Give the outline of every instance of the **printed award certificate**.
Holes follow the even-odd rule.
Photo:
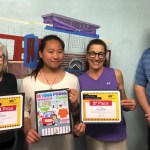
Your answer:
[[[23,127],[23,111],[24,105],[23,107],[24,101],[24,94],[14,94],[10,95],[0,96],[0,131],[14,129],[18,129]]]
[[[54,135],[67,134],[72,132],[71,117],[70,118],[69,101],[68,90],[66,89],[59,89],[57,90],[38,91],[35,92],[36,105],[36,109],[37,115],[36,114],[37,129],[38,133],[42,136],[49,136]]]
[[[104,91],[104,90],[102,91],[82,91],[81,94],[81,121],[83,121],[85,123],[119,123],[121,120],[121,114],[120,97],[121,97],[120,92],[119,90],[114,90],[108,91],[110,90]]]

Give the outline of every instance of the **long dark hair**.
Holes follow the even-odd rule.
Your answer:
[[[64,50],[65,46],[65,44],[62,39],[55,35],[48,35],[44,37],[41,41],[39,47],[39,51],[43,52],[44,49],[47,41],[54,40],[55,40],[59,41],[61,45],[63,50]],[[35,80],[37,76],[39,71],[40,71],[40,70],[44,65],[43,59],[39,57],[38,63],[36,69],[34,70],[33,71],[30,75],[35,77]]]
[[[103,40],[99,39],[92,39],[87,46],[86,52],[88,53],[89,50],[92,45],[102,45],[104,48],[104,52],[106,57],[107,50],[107,46],[105,42]],[[107,67],[108,67],[107,59],[105,57],[104,65],[102,66]],[[89,68],[89,64],[87,60],[86,65],[86,70],[90,69]]]

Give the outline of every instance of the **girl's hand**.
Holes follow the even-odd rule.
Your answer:
[[[81,136],[85,134],[85,130],[86,126],[84,123],[79,123],[75,125],[74,126],[74,134],[77,136]]]
[[[32,127],[26,134],[26,140],[28,144],[32,144],[39,141],[41,138],[41,137],[36,131],[36,129],[35,131]]]
[[[78,106],[78,102],[79,92],[77,90],[73,89],[69,89],[68,92],[69,90],[69,98],[71,103],[74,108],[77,108]]]

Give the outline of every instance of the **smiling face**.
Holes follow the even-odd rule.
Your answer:
[[[48,40],[46,43],[44,48],[43,51],[39,51],[39,55],[43,60],[44,64],[44,68],[45,67],[49,69],[54,70],[60,69],[59,68],[63,60],[64,56],[64,52],[63,48],[61,44],[58,40],[52,39],[53,40]]]
[[[86,56],[87,60],[89,64],[89,69],[99,70],[100,69],[103,67],[105,60],[105,50],[103,45],[97,44],[92,44],[89,48],[89,49]]]

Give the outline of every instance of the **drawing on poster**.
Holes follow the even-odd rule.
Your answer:
[[[36,105],[37,119],[36,117],[37,127],[38,133],[42,136],[49,136],[63,134],[67,134],[72,132],[72,125],[69,107],[69,101],[68,90],[66,89],[59,89],[55,90],[39,91],[37,91],[35,93]]]

